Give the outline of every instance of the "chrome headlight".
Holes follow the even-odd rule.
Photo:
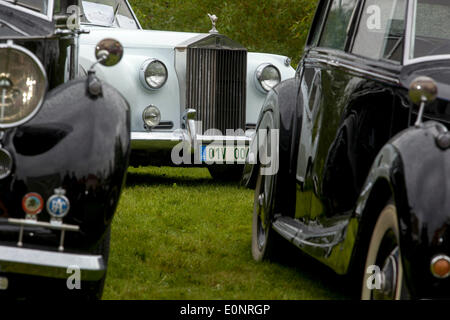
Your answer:
[[[28,121],[36,115],[42,105],[47,88],[47,79],[44,67],[36,56],[25,48],[9,43],[6,44],[0,44],[0,128],[11,128],[22,124]]]
[[[267,63],[259,66],[256,71],[256,80],[257,86],[261,91],[265,93],[269,91],[281,82],[281,78],[280,71],[272,64]]]
[[[168,76],[167,68],[162,62],[156,59],[149,59],[144,62],[140,69],[140,79],[145,88],[156,90],[154,89],[159,89],[166,83]]]

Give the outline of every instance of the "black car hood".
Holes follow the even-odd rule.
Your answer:
[[[45,37],[54,33],[54,25],[52,22],[18,10],[0,4],[0,39],[11,39],[31,37]]]
[[[427,76],[433,79],[437,83],[438,89],[438,97],[443,100],[450,101],[450,60],[441,60],[437,61],[432,61],[426,62],[405,66],[402,70],[400,77],[401,85],[408,89],[413,80],[419,76]]]

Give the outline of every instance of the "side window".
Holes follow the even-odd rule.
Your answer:
[[[320,47],[326,47],[335,49],[344,50],[346,42],[347,36],[347,30],[354,10],[358,0],[333,0],[331,4],[320,41]]]
[[[359,25],[354,42],[352,53],[374,59],[383,59],[401,62],[403,54],[405,22],[407,0],[367,0],[363,9]]]
[[[322,29],[322,26],[326,16],[327,6],[327,1],[322,1],[320,5],[321,5],[317,10],[315,20],[311,30],[311,33],[308,45],[315,46],[316,46],[320,37],[320,33]]]

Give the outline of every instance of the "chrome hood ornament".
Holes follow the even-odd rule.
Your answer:
[[[216,15],[212,15],[208,13],[208,15],[212,23],[212,29],[208,32],[214,34],[215,34],[219,33],[217,29],[216,28],[216,24],[218,20],[218,17]]]

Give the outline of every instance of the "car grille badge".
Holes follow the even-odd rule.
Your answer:
[[[29,220],[37,220],[37,215],[39,215],[42,211],[44,207],[44,201],[42,197],[37,193],[28,193],[23,197],[22,202],[22,208],[24,211],[26,215],[26,219]]]
[[[67,191],[61,188],[55,189],[55,194],[48,199],[46,207],[48,212],[52,218],[50,223],[62,223],[62,219],[67,215],[70,209],[70,203],[69,199],[65,195]]]

